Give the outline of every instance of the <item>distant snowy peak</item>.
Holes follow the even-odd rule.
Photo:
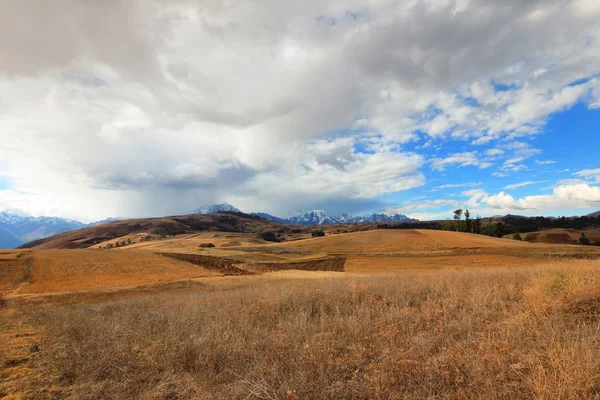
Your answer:
[[[87,226],[84,223],[74,220],[56,217],[50,217],[44,216],[38,217],[28,216],[24,216],[3,211],[4,212],[0,212],[0,224],[11,225],[16,225],[26,223],[35,223],[55,225],[58,224],[62,225],[63,224],[79,225],[82,227]]]
[[[253,213],[253,214],[266,219],[277,222],[282,223],[298,225],[323,225],[349,223],[371,222],[386,223],[411,222],[418,222],[418,220],[410,218],[401,214],[390,215],[380,214],[373,214],[369,216],[352,216],[346,213],[334,216],[328,216],[323,210],[313,210],[311,211],[297,211],[293,216],[288,219],[279,218],[269,214],[263,213]]]
[[[402,214],[389,215],[383,214],[379,214],[375,213],[370,216],[364,217],[355,217],[353,222],[382,222],[386,223],[401,222],[418,222],[418,219],[412,219]]]
[[[215,204],[201,207],[191,212],[191,214],[211,214],[219,212],[241,212],[239,209],[227,203],[223,203],[219,204]]]
[[[314,210],[310,211],[297,211],[295,215],[289,219],[290,224],[305,225],[318,225],[326,223],[329,218],[325,212],[321,210]]]
[[[26,242],[54,235],[59,233],[84,228],[88,224],[73,220],[55,217],[48,217],[44,216],[40,217],[25,216],[4,211],[0,213],[0,230],[4,231],[21,242]]]
[[[92,222],[87,226],[94,226],[106,223],[114,222],[122,220],[126,219],[125,218],[119,217],[111,217],[103,220]]]

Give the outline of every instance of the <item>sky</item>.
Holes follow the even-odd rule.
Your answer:
[[[131,217],[181,214],[209,203],[228,202],[247,212],[265,212],[284,217],[298,209],[322,209],[331,214],[401,213],[424,220],[450,217],[452,208],[469,208],[473,215],[582,215],[600,209],[600,2],[596,0],[419,0],[394,1],[260,0],[252,2],[169,0],[51,1],[0,1],[0,210],[92,221],[112,216]]]

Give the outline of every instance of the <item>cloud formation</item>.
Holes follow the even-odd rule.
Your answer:
[[[364,211],[382,204],[378,198],[426,185],[430,169],[439,172],[474,167],[505,175],[525,170],[527,160],[541,152],[525,141],[541,133],[549,116],[582,101],[592,109],[600,102],[600,7],[596,0],[552,1],[437,0],[428,2],[334,1],[266,1],[259,5],[241,2],[112,0],[107,2],[58,0],[49,4],[25,0],[0,3],[0,174],[10,187],[1,191],[0,207],[91,220],[113,215],[157,215],[182,212],[208,202],[229,201],[244,210],[265,210],[282,214],[294,208],[318,206],[337,211]],[[533,200],[511,200],[497,193],[488,205],[529,206]],[[414,147],[427,144],[442,148],[433,153]],[[594,196],[594,188],[578,187],[576,192]],[[457,142],[451,149],[442,145]]]

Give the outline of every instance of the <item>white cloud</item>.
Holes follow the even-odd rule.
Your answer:
[[[532,185],[548,182],[546,181],[524,181],[526,182],[522,182],[508,185],[503,188],[509,190],[510,190],[519,188]]]
[[[445,189],[456,188],[461,188],[478,186],[484,184],[481,182],[467,182],[465,183],[446,184],[438,186],[437,186],[432,189],[432,191],[437,191]]]
[[[520,198],[516,198],[502,191],[497,194],[481,197],[480,204],[491,209],[507,211],[507,212],[518,211],[536,212],[563,209],[578,209],[595,208],[600,207],[600,187],[582,183],[576,183],[556,186],[551,194],[527,196]]]
[[[600,182],[600,168],[596,168],[598,169],[589,169],[580,171],[573,174],[573,175],[578,176],[585,179],[591,180],[595,180],[596,182]]]
[[[493,164],[480,160],[478,154],[475,152],[464,152],[462,153],[458,153],[452,154],[444,158],[434,158],[430,160],[430,161],[434,170],[443,171],[449,166],[458,166],[462,167],[467,166],[475,166],[482,169],[488,168]]]
[[[431,139],[427,147],[440,149],[429,162],[436,171],[472,165],[483,170],[496,162],[499,175],[526,169],[526,161],[540,150],[506,145],[539,133],[550,115],[583,100],[592,108],[600,99],[600,81],[593,77],[600,72],[600,19],[594,1],[559,2],[555,1],[500,2],[488,0],[419,2],[306,1],[301,3],[271,0],[261,3],[116,0],[108,3],[77,0],[57,0],[50,4],[26,0],[0,5],[0,93],[11,94],[0,98],[1,174],[12,186],[1,193],[1,207],[95,220],[109,215],[151,215],[181,212],[207,202],[230,200],[243,209],[258,207],[275,212],[320,201],[324,204],[359,207],[372,206],[372,197],[421,186],[427,179],[420,170],[429,156],[407,150],[409,144]],[[479,144],[494,142],[493,149],[479,152],[464,147],[449,154],[443,144],[450,141]],[[509,90],[497,90],[492,83],[508,86]]]
[[[497,148],[492,148],[494,149],[490,149],[486,150],[485,154],[489,157],[494,158],[504,155],[504,150]]]

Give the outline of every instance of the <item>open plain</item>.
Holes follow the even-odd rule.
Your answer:
[[[203,232],[134,243],[108,250],[99,242],[87,249],[24,249],[0,253],[0,369],[0,397],[9,399],[42,398],[156,398],[263,398],[280,399],[462,398],[467,399],[600,398],[600,251],[596,247],[529,243],[454,232],[419,230],[371,230],[269,244],[254,233]],[[200,247],[209,242],[216,247]]]

